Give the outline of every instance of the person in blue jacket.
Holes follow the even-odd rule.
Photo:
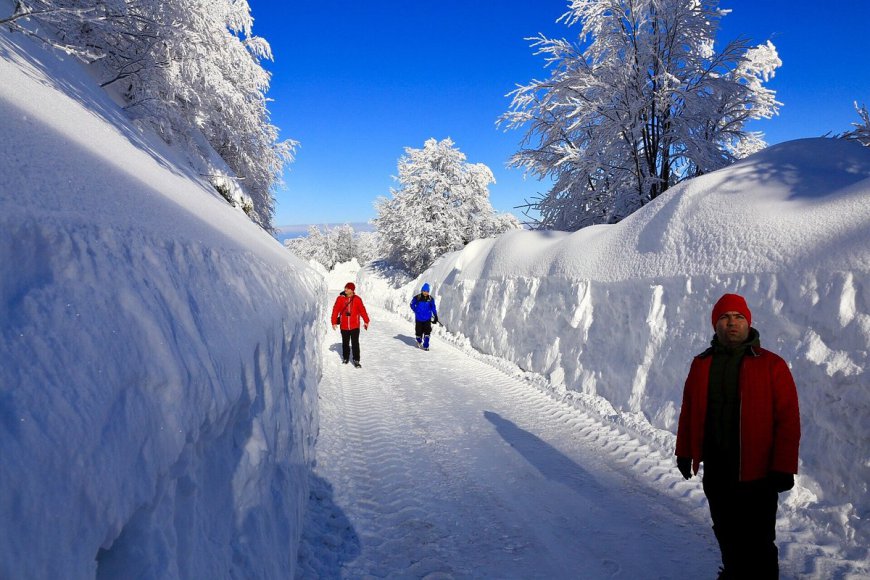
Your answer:
[[[438,324],[438,317],[434,299],[430,294],[430,284],[424,283],[419,294],[413,297],[410,306],[415,314],[415,332],[417,345],[424,350],[429,350],[429,341],[433,323]]]

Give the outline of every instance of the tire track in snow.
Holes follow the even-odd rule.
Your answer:
[[[341,365],[333,343],[339,342],[338,333],[327,334],[321,397],[321,433],[317,448],[317,475],[332,485],[334,507],[351,523],[343,539],[319,543],[316,529],[306,529],[309,558],[301,577],[450,578],[703,577],[716,569],[717,555],[699,511],[685,505],[684,496],[696,498],[698,485],[682,481],[649,444],[575,406],[557,400],[505,371],[435,337],[430,353],[414,349],[408,321],[373,308],[371,331],[361,333],[363,369]],[[659,486],[646,488],[637,481],[645,477]],[[318,559],[335,563],[326,574]]]
[[[417,453],[413,440],[409,445],[408,433],[414,431],[405,409],[407,405],[397,385],[404,379],[386,367],[379,374],[372,352],[377,350],[373,331],[362,335],[362,370],[339,364],[337,355],[328,352],[321,390],[322,398],[336,397],[335,413],[325,413],[321,423],[326,425],[318,453],[320,471],[339,474],[345,486],[337,490],[336,500],[346,511],[354,525],[362,547],[362,557],[346,565],[343,577],[421,577],[434,571],[450,575],[452,571],[446,560],[433,557],[442,538],[429,516],[432,511],[415,491],[420,483],[420,474],[414,472],[408,458]],[[330,421],[335,421],[336,430],[329,429]]]

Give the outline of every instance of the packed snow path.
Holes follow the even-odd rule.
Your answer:
[[[719,556],[701,506],[700,485],[681,481],[667,458],[583,412],[558,402],[528,384],[433,336],[432,350],[425,352],[416,347],[412,324],[382,310],[369,308],[373,324],[361,334],[361,369],[340,363],[340,333],[330,330],[324,343],[324,374],[320,389],[321,426],[311,501],[300,558],[301,578],[715,578]],[[647,480],[657,479],[673,492],[664,495],[638,478],[639,470]]]

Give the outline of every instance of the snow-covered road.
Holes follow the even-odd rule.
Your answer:
[[[394,314],[369,307],[372,325],[361,337],[362,369],[340,364],[340,333],[329,330],[324,345],[323,379],[320,386],[320,433],[317,445],[317,463],[301,551],[299,577],[312,578],[713,578],[718,566],[718,551],[708,525],[699,483],[682,481],[673,467],[673,459],[644,444],[642,440],[550,396],[436,335],[429,353],[415,348],[412,325]]]

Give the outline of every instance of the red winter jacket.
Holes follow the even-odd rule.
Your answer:
[[[800,420],[796,387],[786,362],[776,354],[759,347],[749,347],[741,363],[739,382],[740,410],[740,482],[765,478],[770,471],[797,474],[798,452],[800,436]],[[702,458],[707,403],[708,385],[712,355],[704,353],[694,358],[685,385],[677,433],[676,456],[692,459],[693,471],[696,475]]]
[[[331,324],[339,324],[342,330],[347,330],[358,329],[360,326],[360,316],[364,320],[365,324],[369,324],[369,318],[362,300],[356,295],[349,298],[343,293],[338,296],[335,302],[332,313]]]

